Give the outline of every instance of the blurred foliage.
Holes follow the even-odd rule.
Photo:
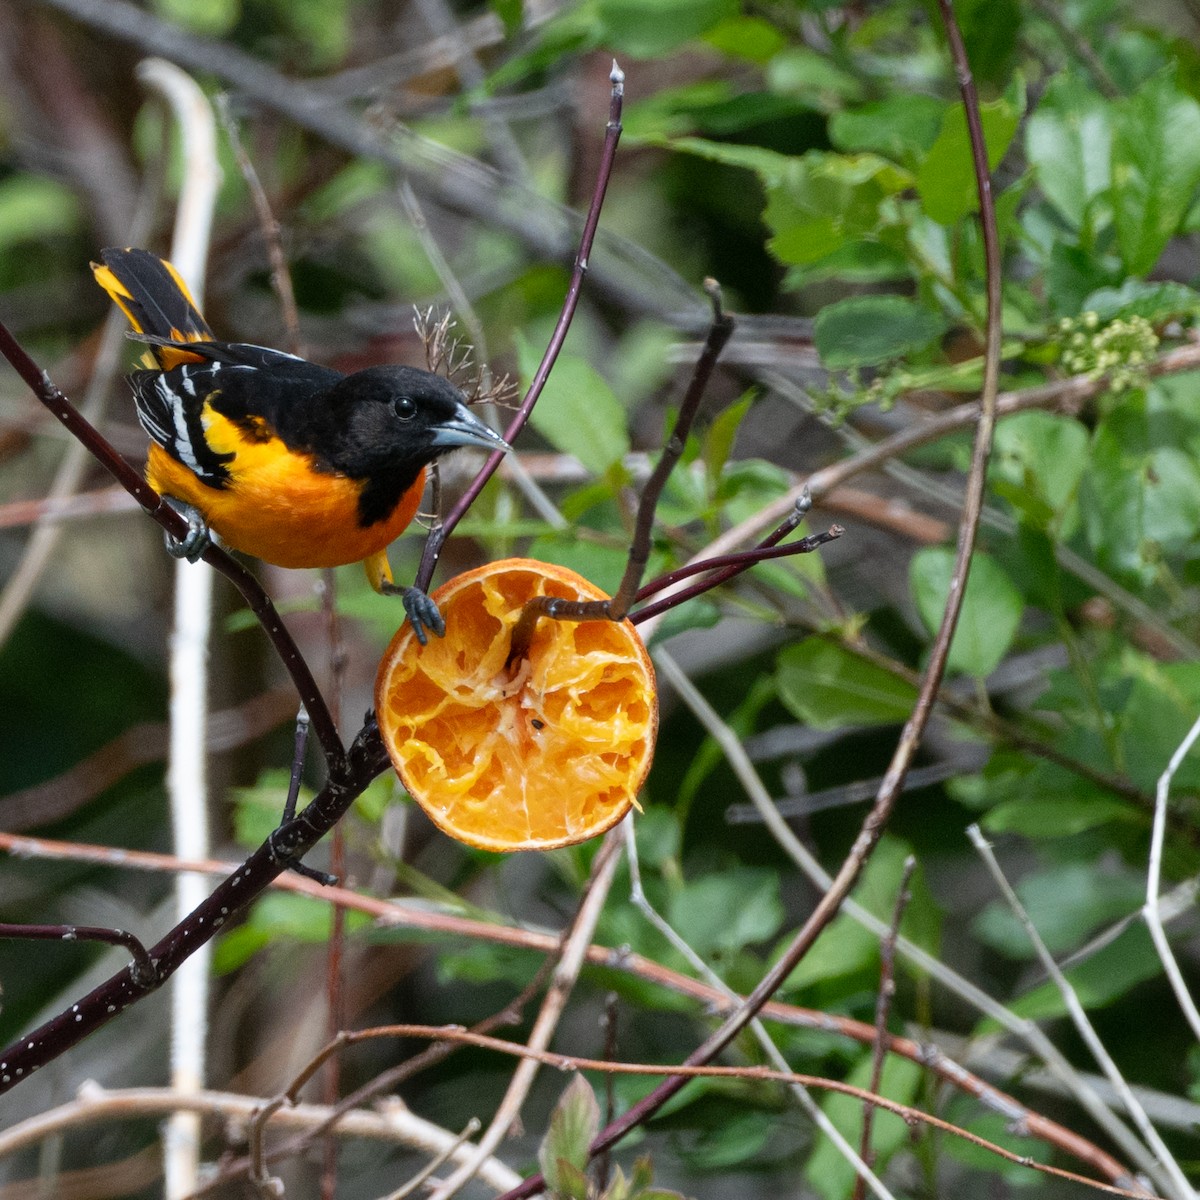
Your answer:
[[[472,306],[457,315],[492,371],[528,382],[561,306],[570,255],[548,255],[546,230],[591,193],[614,53],[627,70],[626,128],[580,313],[522,449],[564,520],[550,523],[509,485],[489,485],[447,555],[446,571],[515,552],[560,562],[611,589],[623,570],[636,483],[670,427],[704,313],[700,279],[714,275],[743,323],[659,511],[650,573],[674,567],[826,465],[976,397],[982,375],[986,279],[965,119],[935,6],[911,0],[865,5],[822,0],[583,0],[558,7],[513,0],[443,10],[459,28],[457,70],[416,10],[390,0],[154,0],[142,16],[212,50],[205,89],[225,89],[281,224],[309,356],[346,367],[422,357],[408,305],[444,304],[444,267],[427,253],[431,237]],[[968,847],[963,827],[977,821],[997,841],[1021,896],[1133,1081],[1177,1097],[1200,1092],[1200,1066],[1142,927],[1090,944],[1142,903],[1154,784],[1200,708],[1200,378],[1153,365],[1193,341],[1200,304],[1200,23],[1191,4],[961,2],[956,6],[979,85],[1004,257],[1002,390],[1047,389],[1043,402],[999,424],[982,531],[942,700],[920,761],[953,777],[906,794],[854,897],[888,921],[908,852],[919,861],[903,933],[1021,1014],[1058,1023],[1064,1008]],[[671,614],[657,634],[741,739],[771,795],[812,803],[791,825],[831,871],[853,843],[865,806],[843,789],[885,770],[947,596],[970,421],[818,501],[803,530],[843,523],[847,536],[818,556],[774,562]],[[169,575],[154,532],[125,512],[70,521],[42,586],[0,653],[0,827],[145,849],[167,849],[160,748],[114,776],[67,771],[138,723],[164,720]],[[139,47],[58,15],[50,3],[19,7],[0,114],[0,313],[73,396],[91,379],[104,305],[86,270],[101,245],[130,237],[141,178],[166,177],[144,244],[166,249],[180,152],[133,82]],[[665,694],[659,749],[635,827],[646,896],[730,987],[749,991],[815,903],[816,891],[762,824],[725,821],[745,794],[724,754],[677,698]],[[271,1093],[319,1042],[328,908],[293,896],[268,896],[219,942],[211,1083]],[[559,928],[578,899],[595,847],[503,860],[436,835],[388,777],[345,820],[352,883],[488,921]],[[691,1084],[640,1135],[659,1177],[692,1196],[849,1196],[851,1173],[777,1089],[712,1079]],[[505,1007],[535,973],[539,957],[516,947],[368,925],[356,917],[346,931],[347,1022],[474,1022]],[[115,924],[157,937],[167,882],[154,876],[6,858],[1,919]],[[284,345],[263,236],[228,147],[206,308],[222,335]],[[214,757],[212,816],[226,858],[265,836],[286,789],[291,729],[255,734],[243,714]],[[1012,1189],[1050,1198],[1056,1184],[879,1114],[874,1148],[899,1197]],[[571,1014],[591,1018],[608,988],[617,994],[616,1056],[676,1062],[703,1039],[711,1014],[658,984],[598,966],[586,971]],[[788,981],[782,999],[870,1022],[880,981],[878,940],[842,914]],[[98,950],[0,942],[0,1034],[7,1042],[82,991]],[[580,1152],[598,1119],[590,1089],[536,1089],[514,1157],[551,1166],[558,1195],[588,1195]],[[0,379],[0,505],[46,494],[63,441],[9,372]],[[349,568],[336,579],[346,657],[342,725],[355,729],[398,610]],[[413,154],[417,217],[382,158],[351,154],[278,109],[234,51],[307,86],[313,115],[329,110]],[[465,1051],[403,1085],[409,1107],[455,1129],[499,1097],[507,1067]],[[212,704],[231,713],[280,682],[254,623],[221,590]],[[924,1040],[995,1032],[923,971],[901,959],[891,1028],[915,1025]],[[771,1026],[795,1069],[866,1083],[871,1051],[832,1033]],[[1197,873],[1200,770],[1191,759],[1176,778],[1163,871],[1168,888]],[[631,903],[622,867],[598,936],[684,972],[692,969]],[[319,674],[330,658],[319,600],[303,575],[266,575]],[[57,1065],[58,1081],[161,1082],[161,1059],[114,1060],[98,1038]],[[347,1165],[338,1196],[381,1195],[410,1164],[382,1149]],[[960,1097],[946,1115],[1035,1158],[1046,1152]],[[913,1064],[892,1060],[885,1093],[935,1110],[942,1099]],[[130,1128],[70,1155],[71,1170],[149,1145],[154,1130]],[[103,427],[132,458],[143,446],[119,379]],[[346,1063],[346,1090],[395,1064],[397,1048],[380,1042]],[[628,1164],[606,1196],[660,1196],[645,1166]],[[602,1054],[598,1023],[576,1019],[560,1048]],[[29,530],[0,527],[0,571],[11,578]],[[853,1143],[862,1107],[835,1096],[822,1106]],[[1174,926],[1187,978],[1197,979],[1194,916]],[[1070,375],[1094,382],[1093,397],[1059,405],[1052,388]],[[42,820],[24,790],[50,781],[55,816]],[[1081,1069],[1093,1067],[1063,1023],[1047,1027]],[[14,1116],[51,1099],[28,1088],[4,1098]],[[1167,1138],[1185,1160],[1200,1155],[1193,1126]],[[618,1109],[647,1092],[645,1079],[615,1082]],[[412,540],[392,551],[399,579],[416,569]],[[1065,1101],[1055,1118],[1099,1137]],[[160,1030],[165,1010],[144,1005],[146,1029]],[[276,1039],[301,1029],[293,1062]]]

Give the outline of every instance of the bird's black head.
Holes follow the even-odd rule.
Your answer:
[[[323,398],[327,425],[321,440],[321,456],[330,468],[351,477],[368,480],[363,496],[365,524],[386,516],[403,492],[414,482],[421,469],[449,450],[468,445],[490,450],[509,450],[508,444],[468,409],[464,394],[443,376],[407,366],[376,366],[348,375],[330,388]]]
[[[323,400],[337,434],[323,441],[331,467],[356,478],[405,465],[416,471],[455,447],[471,445],[491,450],[508,448],[507,444],[467,408],[465,396],[445,377],[415,368],[402,366],[375,366],[344,377],[327,392]]]

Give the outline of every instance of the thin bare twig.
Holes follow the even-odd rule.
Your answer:
[[[40,1114],[0,1132],[0,1158],[64,1131],[120,1118],[140,1120],[165,1116],[177,1111],[188,1111],[212,1116],[226,1122],[243,1123],[262,1102],[258,1097],[206,1090],[185,1097],[168,1088],[105,1089],[91,1081],[81,1086],[75,1099],[51,1111]],[[359,1110],[346,1116],[339,1126],[339,1135],[407,1146],[427,1155],[438,1155],[455,1142],[457,1136],[425,1120],[398,1104],[375,1111]],[[277,1129],[308,1130],[326,1121],[329,1111],[323,1106],[305,1104],[277,1111],[271,1124]],[[479,1174],[494,1191],[509,1187],[517,1177],[505,1164],[492,1159]],[[455,1159],[466,1152],[460,1148],[451,1154]]]
[[[609,117],[597,180],[583,229],[564,303],[554,330],[527,392],[505,432],[505,440],[511,444],[526,423],[557,359],[577,309],[607,187],[611,176],[622,127],[621,122],[624,94],[624,74],[614,60],[610,76],[612,87]],[[501,452],[491,454],[483,468],[442,523],[435,527],[426,541],[416,579],[416,586],[424,591],[428,588],[443,545],[498,467],[503,456]]]
[[[1054,1043],[1033,1020],[1019,1017],[924,948],[901,936],[897,938],[897,948],[906,960],[979,1012],[1022,1041],[1045,1062],[1066,1089],[1140,1169],[1147,1170],[1154,1160],[1139,1140],[1075,1070]],[[817,888],[827,891],[834,884],[831,876],[782,819],[736,732],[720,717],[672,657],[660,646],[654,654],[656,669],[714,738],[775,840]],[[887,925],[851,898],[846,899],[842,911],[880,939],[887,935]],[[939,1053],[934,1051],[925,1061],[932,1061]]]
[[[879,1093],[888,1047],[889,1037],[887,1023],[896,988],[894,971],[896,943],[902,918],[910,898],[910,883],[916,864],[916,858],[910,854],[905,860],[891,921],[880,947],[880,986],[876,1000],[875,1023],[876,1036],[872,1048],[872,1068],[867,1090],[872,1093]],[[860,1157],[870,1166],[874,1166],[875,1156],[872,1146],[872,1133],[875,1106],[868,1101],[864,1106],[860,1147]],[[864,1181],[861,1176],[854,1181],[853,1200],[864,1200]]]
[[[741,1000],[703,960],[686,940],[658,912],[650,902],[642,886],[636,843],[631,823],[625,822],[627,853],[631,877],[631,900],[643,916],[676,950],[708,984],[735,1006]],[[801,1107],[817,1129],[821,1131],[855,1171],[856,1184],[868,1185],[878,1200],[894,1200],[892,1194],[872,1170],[870,1165],[853,1147],[803,1084],[793,1083],[790,1088]],[[760,1047],[777,1070],[788,1072],[790,1068],[784,1056],[761,1020],[755,1017],[749,1027]],[[610,1112],[606,1122],[611,1124],[613,1117]]]
[[[1176,773],[1200,736],[1200,719],[1198,717],[1172,756],[1157,785],[1147,879],[1146,900],[1142,910],[1144,918],[1177,1001],[1195,1036],[1200,1040],[1200,1015],[1166,935],[1162,919],[1160,899],[1162,861],[1170,788]]]
[[[850,1096],[893,1113],[909,1124],[923,1124],[961,1138],[1006,1160],[1108,1194],[1129,1197],[1133,1200],[1161,1200],[1146,1193],[1107,1184],[1040,1163],[1010,1151],[940,1118],[849,1084],[821,1077],[757,1066],[672,1065],[614,1062],[533,1049],[526,1045],[472,1033],[458,1026],[429,1026],[399,1024],[374,1028],[349,1037],[350,1044],[378,1038],[442,1038],[527,1059],[565,1071],[589,1071],[636,1076],[681,1075],[685,1078],[722,1078],[784,1083],[800,1083],[807,1087]]]
[[[250,193],[259,225],[263,235],[271,268],[271,281],[280,303],[290,351],[301,358],[305,356],[294,290],[282,238],[282,228],[272,209],[261,180],[242,141],[237,121],[232,114],[228,96],[222,93],[217,98],[217,110],[242,175]]]
[[[976,94],[966,53],[949,0],[939,0],[964,104],[979,195],[988,282],[987,348],[979,424],[968,482],[951,587],[914,710],[906,724],[875,803],[833,883],[776,963],[763,977],[743,1005],[686,1058],[688,1066],[709,1062],[740,1032],[781,985],[842,906],[880,838],[927,723],[944,671],[964,594],[982,503],[994,424],[1001,351],[1001,263],[984,139]],[[653,1114],[683,1087],[684,1077],[678,1074],[667,1079],[600,1133],[590,1149],[593,1154],[614,1143]],[[514,1200],[539,1193],[545,1185],[541,1175],[535,1175],[503,1199]]]
[[[586,952],[607,899],[621,854],[622,840],[620,829],[607,834],[593,861],[588,887],[564,944],[561,957],[553,973],[547,993],[527,1041],[528,1048],[535,1053],[545,1049],[556,1030],[586,957]],[[518,1116],[536,1074],[537,1063],[530,1057],[522,1060],[488,1126],[469,1159],[432,1193],[431,1200],[450,1200],[474,1175],[476,1161],[482,1162],[492,1155]]]
[[[971,825],[966,832],[982,858],[1004,899],[1023,927],[1043,967],[1057,988],[1078,1033],[1120,1097],[1123,1105],[1155,1156],[1156,1164],[1151,1176],[1176,1200],[1194,1200],[1195,1193],[1185,1175],[1100,1040],[1076,992],[1057,964],[1000,867],[993,851],[977,825]]]
[[[120,946],[128,950],[133,961],[133,970],[141,981],[151,982],[157,974],[154,962],[139,939],[125,930],[88,926],[58,924],[50,925],[0,923],[0,939],[61,941],[65,942],[90,941]]]

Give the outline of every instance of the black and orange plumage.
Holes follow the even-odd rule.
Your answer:
[[[216,340],[173,265],[142,249],[107,249],[93,269],[97,281],[127,315],[138,339],[147,345],[146,368],[129,376],[140,422],[151,439],[146,475],[148,483],[186,512],[194,534],[172,551],[192,557],[203,551],[210,528],[230,547],[283,567],[332,567],[361,560],[376,591],[399,591],[423,641],[422,623],[439,630],[440,619],[418,592],[394,586],[386,549],[414,518],[424,489],[426,466],[460,445],[507,450],[506,443],[468,410],[463,393],[443,376],[408,366],[376,366],[347,375],[275,349]]]

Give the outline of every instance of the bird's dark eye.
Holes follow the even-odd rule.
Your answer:
[[[398,418],[402,421],[407,421],[413,419],[417,413],[417,406],[415,402],[411,397],[405,396],[401,396],[394,401],[394,410]]]

